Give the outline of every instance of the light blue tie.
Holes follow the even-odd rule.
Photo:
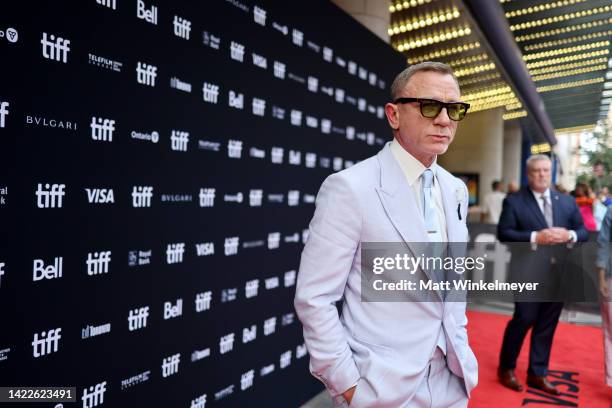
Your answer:
[[[421,191],[422,193],[422,204],[424,220],[427,233],[430,242],[441,242],[442,240],[441,230],[436,211],[433,194],[433,173],[431,169],[426,169],[422,175]]]

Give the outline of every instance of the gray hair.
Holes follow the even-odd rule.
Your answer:
[[[418,72],[425,71],[431,71],[449,75],[453,78],[459,88],[459,83],[451,67],[441,62],[435,62],[427,61],[412,65],[401,72],[396,76],[391,86],[391,97],[393,102],[399,96],[413,75]]]
[[[529,169],[531,168],[532,164],[538,161],[547,161],[551,163],[552,163],[550,157],[544,154],[534,154],[536,155],[531,155],[526,161],[526,168]]]

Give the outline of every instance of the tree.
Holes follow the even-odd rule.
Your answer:
[[[588,171],[578,176],[577,181],[579,183],[583,182],[589,184],[595,192],[606,185],[612,191],[612,146],[610,146],[610,136],[608,132],[610,124],[606,118],[593,132],[593,143],[589,148],[581,147],[580,152],[587,157],[587,163],[589,167]]]

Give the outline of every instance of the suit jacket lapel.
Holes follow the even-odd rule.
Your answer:
[[[425,248],[424,243],[428,242],[425,226],[420,214],[415,197],[399,165],[396,161],[392,154],[388,144],[378,153],[381,175],[381,185],[376,190],[387,215],[395,228],[399,233],[411,252],[413,256],[420,256]],[[433,280],[428,271],[423,271],[430,280]]]
[[[458,204],[456,194],[456,187],[444,172],[438,169],[437,174],[437,179],[440,184],[440,186],[445,214],[446,226],[448,242],[458,242],[465,241],[465,237],[461,235],[461,231],[460,226],[461,222],[459,219],[457,210]]]
[[[547,224],[543,214],[533,193],[526,187],[523,191],[523,197],[527,204],[527,206],[537,219],[541,229],[547,228]],[[553,218],[554,216],[554,208],[553,210]]]

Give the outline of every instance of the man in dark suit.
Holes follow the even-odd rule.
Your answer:
[[[587,235],[580,212],[573,198],[550,189],[551,181],[551,161],[547,155],[533,155],[526,161],[528,186],[505,198],[497,232],[500,242],[531,242],[533,250],[538,246],[570,243],[587,240]],[[554,395],[561,394],[546,378],[554,333],[563,307],[563,302],[515,302],[515,312],[505,331],[500,357],[498,373],[500,382],[505,386],[517,391],[522,391],[523,387],[516,377],[515,372],[516,362],[524,339],[529,329],[532,328],[527,385]],[[549,274],[551,282],[554,278],[556,265],[554,257],[544,257],[546,264],[523,272],[536,275]],[[548,278],[541,279],[545,285]]]

